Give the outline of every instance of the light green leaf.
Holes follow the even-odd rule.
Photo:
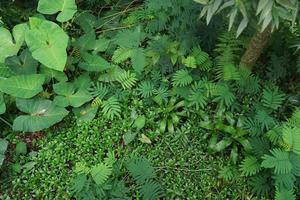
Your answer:
[[[37,99],[31,99],[27,100],[23,99],[17,99],[16,103],[19,110],[23,112],[30,114],[28,115],[21,115],[16,118],[13,123],[13,130],[17,131],[32,132],[39,131],[49,127],[61,121],[68,113],[68,111],[63,108],[56,106],[53,102],[49,100]]]
[[[57,17],[57,21],[62,22],[68,21],[68,20],[72,19],[72,18],[77,11],[77,6],[75,2],[75,0],[39,0],[38,9],[37,7],[38,12],[42,13],[43,14],[50,14],[48,15],[54,14],[58,12],[60,12]]]
[[[79,122],[84,122],[93,120],[97,113],[98,107],[96,106],[91,106],[91,104],[87,104],[79,108],[74,108],[73,111]]]
[[[144,134],[143,133],[139,139],[142,143],[147,144],[151,144],[152,143],[150,139]]]
[[[124,136],[123,134],[123,138],[126,146],[127,145],[130,144],[135,138],[137,134],[136,132],[132,133],[133,132],[127,132]]]
[[[134,126],[135,127],[138,129],[142,129],[145,125],[146,119],[144,115],[142,115],[140,116],[135,119]]]
[[[17,155],[26,154],[27,152],[27,147],[26,143],[22,142],[20,142],[16,144],[15,152]]]
[[[108,179],[108,177],[111,175],[112,171],[112,167],[102,163],[96,166],[91,169],[91,175],[93,179],[96,183],[97,185],[101,185],[105,183]]]
[[[98,72],[100,72],[110,68],[111,67],[110,63],[105,60],[105,59],[100,56],[87,53],[84,53],[82,56],[84,62],[79,63],[79,67],[87,71]]]
[[[64,72],[59,71],[48,68],[42,65],[40,68],[40,73],[45,75],[46,77],[46,83],[49,83],[51,79],[54,79],[60,82],[64,82],[68,80],[68,78]]]
[[[112,61],[118,64],[123,62],[130,58],[132,56],[133,52],[131,49],[122,48],[118,48],[114,53],[112,59]]]
[[[2,139],[0,139],[0,167],[1,167],[5,158],[5,153],[7,149],[8,145],[8,142],[6,140]]]
[[[5,101],[4,100],[3,93],[0,92],[0,115],[5,113],[6,109]]]
[[[60,83],[53,85],[54,92],[61,96],[56,96],[54,100],[55,104],[60,106],[65,107],[69,106],[69,105],[73,107],[79,107],[81,106],[92,99],[92,97],[86,90],[82,89],[76,90],[76,88],[74,84],[65,82],[64,83]]]
[[[13,76],[9,78],[5,79],[0,79],[0,91],[11,95],[15,97],[24,98],[31,98],[36,95],[43,90],[42,86],[45,80],[44,76],[39,74],[35,74],[33,75],[23,75]]]
[[[47,67],[53,69],[60,71],[64,70],[67,60],[67,54],[66,50],[68,43],[68,35],[56,24],[52,22],[45,20],[37,18],[30,18],[30,30],[26,32],[25,40],[29,48],[32,53],[33,58],[34,58]]]
[[[0,63],[4,63],[5,59],[6,58],[17,54],[24,41],[24,38],[25,32],[28,27],[26,24],[19,24],[14,27],[12,32],[13,36],[13,38],[10,32],[10,31],[2,27],[0,27]]]
[[[192,68],[196,68],[197,66],[197,62],[194,56],[188,56],[188,57],[183,59],[183,64],[187,66],[188,67]]]

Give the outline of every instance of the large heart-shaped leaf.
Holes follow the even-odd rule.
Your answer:
[[[42,86],[45,80],[45,79],[44,75],[36,74],[32,74],[34,75],[21,75],[13,76],[9,78],[5,79],[0,79],[0,91],[4,93],[6,93],[12,96],[22,98],[31,98],[43,90]]]
[[[72,18],[77,11],[77,6],[75,2],[75,0],[39,0],[37,11],[43,14],[50,14],[48,15],[54,14],[58,12],[60,12],[57,17],[57,21],[62,22],[68,21],[68,20],[72,19]]]
[[[38,62],[32,58],[32,56],[29,50],[27,49],[25,49],[21,54],[20,56],[13,56],[6,58],[5,63],[15,74],[36,74],[38,65]]]
[[[60,71],[64,70],[67,60],[67,54],[66,50],[68,43],[68,37],[66,33],[56,24],[52,22],[45,20],[37,18],[30,18],[30,27],[29,31],[27,31],[25,36],[25,40],[31,52],[33,57],[47,67],[53,69]]]
[[[79,67],[87,71],[98,72],[100,72],[110,68],[111,67],[110,63],[105,60],[105,59],[100,56],[92,54],[86,53],[85,52],[82,56],[84,62],[79,63]]]
[[[55,104],[65,107],[69,106],[69,105],[73,107],[79,107],[81,106],[92,99],[92,96],[85,90],[81,88],[77,89],[74,84],[65,82],[61,83],[59,83],[54,85],[53,88],[55,92],[56,93],[61,96],[56,96],[54,100]]]
[[[28,115],[22,115],[18,117],[14,120],[13,126],[13,130],[17,131],[32,132],[39,131],[49,127],[61,121],[68,113],[66,109],[56,106],[53,102],[49,100],[37,99],[28,99],[30,100],[22,99],[17,99],[16,103],[19,110],[23,112],[30,114]]]
[[[46,81],[44,82],[48,83],[53,79],[54,79],[60,82],[64,82],[68,80],[68,79],[67,75],[63,72],[54,70],[46,67],[45,66],[41,66],[40,69],[40,73],[45,75]]]
[[[6,58],[17,54],[24,41],[24,37],[25,33],[28,28],[29,27],[25,24],[17,24],[13,29],[12,33],[11,35],[10,31],[2,27],[0,27],[0,63],[4,63],[5,59]],[[13,38],[12,36],[13,34]]]
[[[5,102],[3,97],[3,93],[0,92],[0,115],[5,113],[6,109],[6,107]]]

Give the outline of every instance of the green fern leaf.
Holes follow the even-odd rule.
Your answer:
[[[275,198],[275,200],[296,200],[296,196],[294,195],[293,190],[288,190],[284,189],[278,190],[280,189],[276,189]]]
[[[234,180],[234,179],[236,176],[236,169],[231,166],[224,166],[226,167],[222,167],[219,172],[219,176],[218,177],[223,179],[227,181],[229,181]]]
[[[240,74],[236,67],[232,64],[226,64],[222,66],[219,66],[217,71],[218,77],[218,79],[222,79],[226,81],[235,80],[240,80]]]
[[[177,71],[173,77],[173,78],[172,82],[173,86],[179,86],[181,87],[189,85],[193,80],[193,79],[187,70],[183,69],[178,71]]]
[[[137,89],[139,94],[140,95],[144,98],[148,98],[152,96],[154,93],[154,86],[153,82],[149,81],[142,81],[139,85]]]
[[[275,149],[271,150],[271,152],[272,155],[264,155],[263,157],[263,161],[261,165],[261,166],[265,168],[274,168],[275,175],[276,174],[286,174],[291,172],[293,167],[289,157],[289,153],[281,150],[282,149]]]
[[[110,176],[112,172],[112,167],[105,164],[102,164],[102,163],[98,165],[93,167],[91,170],[91,175],[93,179],[97,185],[101,185],[105,183],[108,179],[109,175]]]
[[[131,57],[133,53],[132,50],[123,48],[118,48],[114,53],[112,57],[112,61],[118,64],[119,64],[125,61]]]
[[[196,83],[193,85],[192,86],[189,96],[188,95],[189,106],[195,106],[197,111],[199,108],[203,108],[202,109],[207,105],[207,100],[205,87],[203,83],[203,82],[199,81],[201,82]]]
[[[246,157],[242,162],[240,166],[241,170],[243,175],[247,176],[251,176],[257,174],[261,169],[261,167],[256,158],[252,156],[248,156],[250,157]]]
[[[142,157],[138,157],[136,158],[132,158],[127,164],[127,168],[129,171],[131,175],[135,180],[137,183],[142,184],[146,183],[147,181],[152,179],[156,177],[154,169],[150,164],[148,160]]]
[[[94,81],[89,89],[89,93],[94,97],[100,97],[98,98],[103,99],[108,93],[108,88],[102,83],[97,82],[95,85]]]
[[[236,99],[234,94],[231,91],[228,85],[224,84],[223,85],[219,85],[217,91],[216,90],[216,95],[217,97],[212,101],[217,102],[218,102],[221,107],[225,106],[228,107],[232,105],[232,104],[235,100]]]
[[[159,199],[164,196],[164,192],[159,184],[154,181],[147,181],[146,183],[141,186],[139,190],[141,194],[143,200],[155,200]]]
[[[286,145],[287,145],[288,149],[288,151],[293,151],[295,153],[300,155],[300,129],[298,128],[286,126],[283,129],[283,140]]]
[[[102,106],[102,111],[105,117],[112,120],[115,117],[120,117],[121,109],[120,103],[116,97],[113,96],[108,99],[109,100],[103,101]]]
[[[263,95],[262,100],[263,105],[267,108],[270,108],[274,110],[278,109],[282,104],[285,98],[285,95],[278,90],[278,87],[273,88],[275,89],[267,88],[266,87],[263,91]]]
[[[195,57],[191,56],[186,57],[188,58],[183,58],[183,59],[182,63],[186,66],[192,68],[196,68],[197,66],[196,60]]]
[[[130,71],[126,71],[124,72],[118,76],[117,81],[122,85],[123,89],[129,89],[133,87],[136,83],[137,79],[136,78],[136,74],[134,73],[130,73]]]

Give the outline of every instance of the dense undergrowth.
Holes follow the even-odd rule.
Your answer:
[[[1,23],[0,34],[4,39],[0,43],[0,121],[2,133],[0,141],[0,199],[176,199],[264,199],[291,200],[299,198],[300,156],[300,95],[298,51],[293,46],[299,38],[297,27],[285,22],[273,35],[271,41],[252,71],[239,63],[253,32],[251,28],[237,39],[235,31],[229,32],[221,14],[207,26],[199,17],[202,6],[192,1],[168,0],[127,1],[99,0],[79,1],[66,0],[67,7],[45,0],[28,2],[17,6],[8,1],[5,5],[10,9],[0,8]],[[18,14],[17,18],[12,18],[13,13]]]

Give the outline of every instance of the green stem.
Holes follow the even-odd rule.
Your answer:
[[[10,127],[11,128],[12,128],[12,124],[11,124],[3,118],[1,117],[0,116],[0,120]]]

